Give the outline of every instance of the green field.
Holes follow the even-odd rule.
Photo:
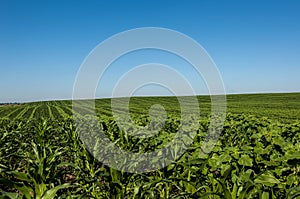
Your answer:
[[[227,113],[252,115],[259,117],[266,117],[273,120],[289,123],[300,120],[300,93],[279,93],[275,94],[249,94],[227,95]],[[57,101],[37,102],[14,105],[0,106],[0,118],[17,119],[30,119],[42,117],[53,119],[65,118],[72,115],[72,102],[68,100],[64,101]],[[130,111],[133,113],[148,114],[148,110],[153,104],[162,104],[168,113],[172,112],[179,113],[180,111],[180,107],[176,97],[133,97],[130,101]],[[111,115],[111,109],[110,111],[111,99],[98,99],[96,102],[96,108],[97,114]],[[201,115],[206,116],[210,113],[210,96],[198,96],[199,106],[201,111]]]
[[[93,156],[104,147],[96,144],[92,151],[87,150],[81,140],[73,122],[71,101],[53,101],[26,103],[0,106],[0,198],[179,198],[300,198],[300,93],[257,94],[227,95],[227,109],[226,120],[220,136],[213,150],[205,155],[201,152],[203,144],[209,128],[210,116],[210,96],[198,96],[200,112],[200,119],[196,121],[198,125],[192,144],[186,152],[165,168],[143,174],[122,172],[109,167],[98,161]],[[128,122],[128,129],[120,129],[112,115],[110,99],[97,99],[95,105],[96,113],[98,117],[97,122],[108,138],[122,149],[136,153],[148,153],[162,148],[173,139],[177,131],[181,128],[180,107],[176,97],[132,97],[130,101],[130,113],[135,125],[133,129]],[[151,123],[148,112],[149,108],[155,104],[161,104],[167,112],[167,119],[161,130],[151,138],[137,138],[126,133],[137,130],[139,126],[143,127],[147,126],[149,131],[160,124],[155,122]],[[87,122],[85,127],[87,132],[96,124]],[[88,112],[85,101],[82,101],[81,109]],[[97,143],[96,138],[90,137],[91,142]],[[185,101],[189,102],[190,98],[185,96]],[[87,116],[79,119],[85,120]],[[196,122],[191,119],[191,123]]]

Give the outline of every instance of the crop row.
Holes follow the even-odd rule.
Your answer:
[[[124,150],[134,153],[148,153],[162,148],[175,138],[176,132],[182,127],[180,118],[176,115],[168,117],[163,126],[151,121],[148,115],[134,114],[133,119],[139,126],[124,122],[121,129],[113,117],[103,116],[95,123],[89,122],[88,117],[80,118],[82,121],[86,120],[82,127],[88,135],[87,141],[93,148],[86,146],[73,121],[60,114],[68,109],[57,105],[57,109],[50,108],[54,117],[58,113],[64,120],[40,119],[24,120],[24,118],[12,120],[4,119],[0,120],[0,187],[2,195],[9,198],[21,197],[30,198],[142,198],[263,198],[295,198],[300,196],[300,157],[299,153],[300,143],[300,123],[285,124],[251,116],[239,114],[228,114],[221,135],[216,141],[212,151],[205,153],[203,149],[209,129],[209,118],[203,118],[197,121],[198,126],[191,146],[168,165],[160,169],[151,171],[151,164],[147,173],[130,173],[117,170],[102,163],[94,157],[100,152],[105,152],[110,155],[107,147],[102,145],[96,134],[92,130],[96,124],[113,143]],[[159,133],[149,138],[132,136],[127,133],[139,131],[139,127],[147,127],[150,131],[159,126]],[[137,167],[142,166],[129,163],[116,162],[125,166]],[[166,151],[167,157],[176,156],[172,151]],[[152,164],[156,165],[158,159],[153,159]],[[182,130],[189,132],[188,128]],[[195,122],[191,119],[191,124]]]

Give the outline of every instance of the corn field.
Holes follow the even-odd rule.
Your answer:
[[[229,199],[260,198],[266,199],[273,198],[300,198],[300,122],[291,119],[277,120],[270,110],[270,118],[244,113],[233,112],[234,108],[230,103],[223,130],[212,151],[201,156],[201,148],[209,127],[210,115],[204,111],[204,116],[200,118],[197,133],[191,146],[175,161],[161,169],[144,173],[131,173],[119,171],[108,166],[94,158],[94,153],[101,149],[102,145],[95,145],[94,152],[88,151],[82,142],[73,121],[71,107],[69,102],[43,102],[0,107],[0,198],[36,198],[40,199],[61,198],[113,198],[117,199],[128,198],[202,198],[212,199],[223,198]],[[179,114],[171,104],[166,109],[168,113],[165,124],[160,132],[151,138],[139,138],[128,136],[124,130],[120,129],[111,114],[108,103],[98,105],[101,112],[98,123],[108,138],[114,143],[125,150],[137,153],[150,152],[162,147],[174,138],[176,132],[180,126],[181,119]],[[141,100],[142,108],[138,108],[133,105],[131,114],[137,125],[146,126],[150,121],[149,115],[145,111],[149,104]],[[87,123],[85,128],[88,130],[93,124]],[[276,114],[286,111],[278,108]],[[298,112],[290,116],[296,117]],[[171,103],[166,100],[166,104]]]

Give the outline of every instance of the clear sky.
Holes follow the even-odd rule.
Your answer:
[[[179,31],[194,39],[204,47],[217,65],[222,76],[228,93],[279,92],[300,92],[300,1],[278,1],[274,0],[264,1],[257,0],[233,1],[229,0],[223,1],[91,1],[54,1],[27,1],[1,0],[0,5],[0,102],[17,102],[56,99],[70,99],[72,95],[73,85],[78,70],[84,59],[92,49],[102,41],[115,34],[129,29],[143,27],[163,27]],[[181,73],[189,72],[186,66],[179,68],[180,59],[177,63],[171,56],[155,51],[128,56],[123,64],[129,63],[129,67],[133,66],[132,59],[137,63],[148,61],[168,62],[168,57]],[[116,66],[103,78],[104,84],[100,82],[98,96],[104,98],[112,87],[113,80],[120,71]],[[149,89],[152,93],[164,94],[165,93]],[[191,77],[192,84],[197,86],[197,81]],[[149,94],[146,88],[144,95]],[[202,90],[196,90],[201,94]]]

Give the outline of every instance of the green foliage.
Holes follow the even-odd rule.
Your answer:
[[[293,120],[295,115],[287,122],[274,121],[274,114],[278,114],[278,109],[273,112],[269,109],[262,111],[273,119],[245,114],[236,114],[228,113],[222,132],[212,151],[208,153],[204,153],[202,148],[208,131],[210,118],[207,114],[198,121],[199,126],[193,143],[185,153],[179,156],[175,153],[170,152],[170,156],[176,156],[178,160],[161,169],[141,174],[122,172],[109,167],[92,156],[100,152],[103,147],[95,137],[90,136],[89,141],[94,144],[92,149],[87,149],[82,142],[71,117],[72,109],[70,102],[57,101],[55,102],[44,102],[19,105],[17,109],[12,114],[8,111],[16,109],[4,106],[0,112],[9,116],[0,119],[0,198],[138,198],[206,198],[210,199],[225,198],[232,199],[255,198],[295,198],[300,197],[300,158],[299,154],[300,144],[300,123]],[[176,107],[176,99],[159,98],[167,108],[167,119],[163,125],[151,120],[146,110],[154,104],[155,100],[147,102],[134,98],[130,104],[132,110],[130,114],[135,126],[128,122],[124,121],[122,128],[119,127],[108,106],[110,100],[106,99],[96,103],[98,123],[107,137],[120,148],[136,153],[150,152],[163,147],[174,139],[182,121]],[[163,127],[151,137],[136,137],[127,133],[138,132],[139,127],[147,127],[150,132],[157,127]],[[95,127],[93,123],[84,123],[87,132]],[[276,95],[277,99],[281,99],[281,95]]]

